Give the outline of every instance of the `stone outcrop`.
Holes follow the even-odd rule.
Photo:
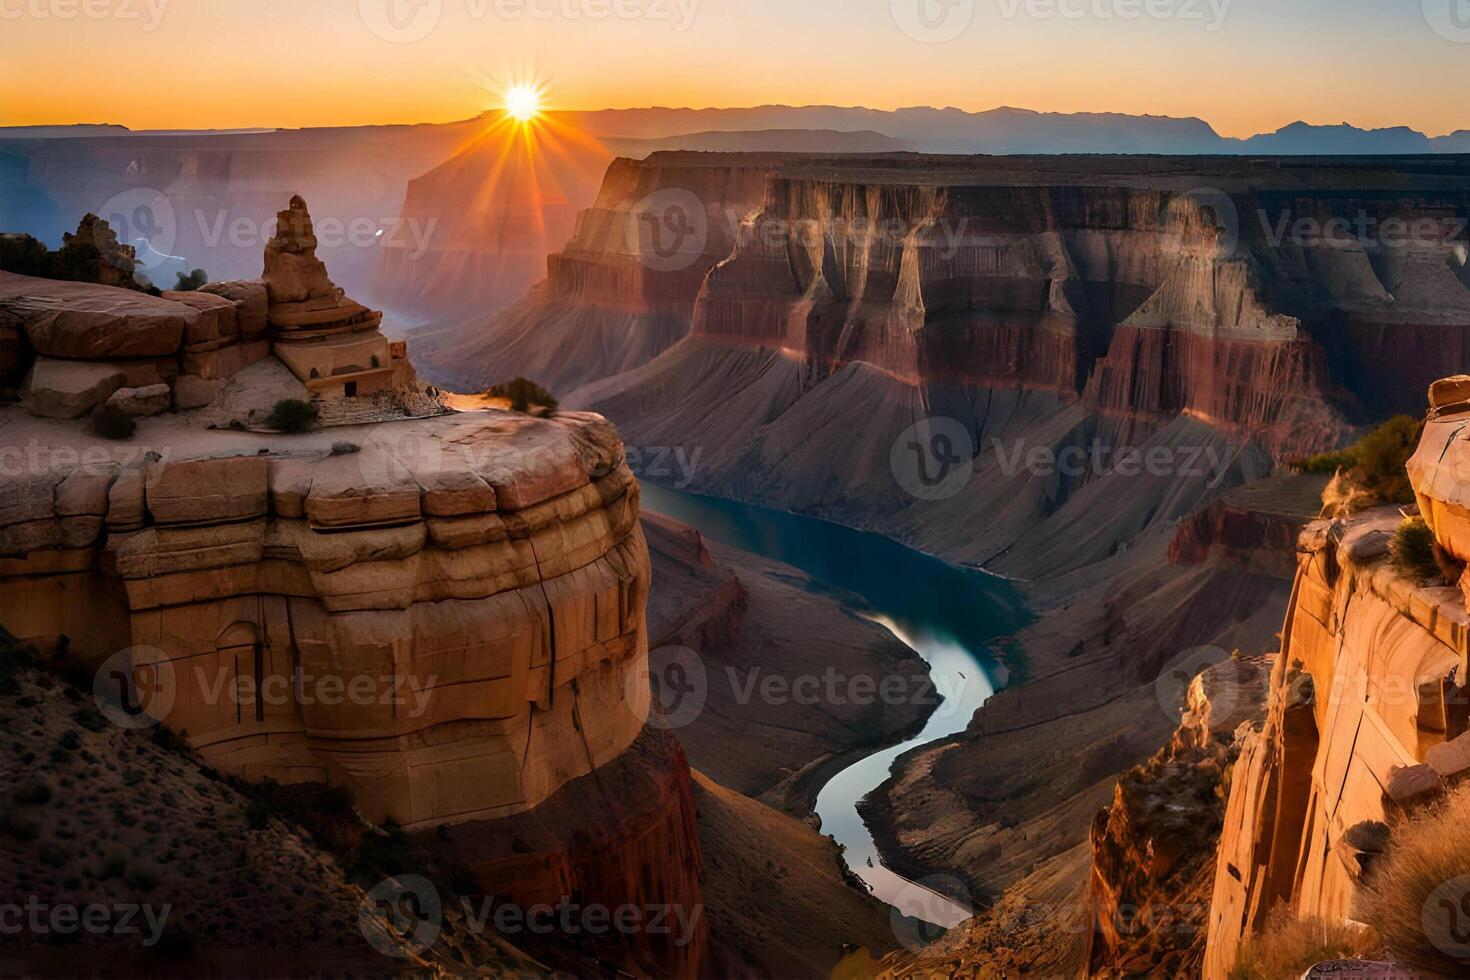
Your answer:
[[[412,375],[405,360],[395,356],[379,329],[383,315],[347,298],[343,290],[332,282],[322,261],[316,256],[317,239],[304,199],[294,196],[288,208],[278,214],[275,234],[266,246],[263,278],[268,300],[267,318],[274,338],[274,352],[314,395],[332,397],[364,396],[407,386]]]
[[[133,246],[121,244],[108,221],[89,212],[83,217],[74,233],[63,233],[63,246],[58,250],[48,251],[42,242],[26,234],[0,234],[0,270],[30,276],[119,287],[142,292],[151,290],[147,282],[136,277],[136,251]]]
[[[382,315],[348,299],[332,282],[316,253],[316,240],[307,206],[298,195],[279,216],[277,231],[265,250],[265,269],[261,280],[213,283],[197,291],[169,291],[155,296],[92,283],[72,282],[0,272],[0,380],[23,387],[24,402],[40,415],[75,418],[102,403],[117,389],[169,387],[173,409],[187,411],[211,406],[241,372],[272,357],[293,372],[305,397],[317,402],[322,425],[345,424],[439,413],[438,396],[418,383],[403,342],[389,344],[379,329]],[[259,389],[257,398],[233,397],[227,409],[243,411],[214,423],[262,423],[278,398],[298,396]],[[153,400],[146,407],[132,414],[157,415]],[[119,370],[123,375],[120,385],[103,380]]]
[[[647,161],[614,160],[608,168],[593,205],[579,214],[563,249],[545,256],[546,279],[519,303],[491,317],[476,317],[415,342],[420,367],[439,382],[473,392],[515,376],[532,377],[560,396],[580,386],[646,364],[687,334],[697,298],[709,271],[731,253],[740,222],[759,207],[768,176],[779,166],[780,157],[756,154],[656,154]]]
[[[1182,723],[1167,747],[1145,763],[1123,774],[1110,806],[1096,815],[1090,837],[1092,866],[1088,898],[1091,920],[1088,975],[1094,976],[1198,976],[1204,957],[1209,917],[1209,901],[1215,874],[1214,853],[1224,816],[1222,790],[1238,749],[1233,738],[1238,727],[1259,721],[1264,707],[1265,681],[1271,667],[1267,659],[1228,660],[1195,676],[1188,687]]]
[[[647,730],[649,553],[639,522],[639,492],[616,430],[599,416],[571,413],[543,419],[492,410],[355,426],[350,443],[324,432],[293,436],[205,430],[188,416],[148,418],[128,443],[93,437],[81,423],[45,419],[112,396],[123,410],[148,415],[167,400],[170,384],[134,381],[137,365],[159,366],[140,356],[86,361],[39,356],[27,390],[28,408],[0,408],[8,461],[21,461],[0,495],[0,619],[8,633],[44,648],[59,647],[97,673],[97,689],[123,727],[164,722],[217,771],[250,781],[345,786],[363,817],[456,844],[451,859],[479,876],[481,892],[553,903],[573,894],[590,904],[687,907],[696,930],[676,944],[642,933],[613,940],[613,958],[637,974],[696,976],[709,947],[699,884],[700,857],[688,764],[670,736]],[[173,317],[174,364],[276,339],[251,340],[240,316],[264,287],[246,283],[215,293],[154,300]],[[236,380],[203,373],[171,377],[176,402],[191,382],[232,392]],[[23,301],[32,282],[65,319],[67,302],[44,281],[10,277]],[[351,312],[325,340],[378,334]],[[302,283],[316,281],[307,247],[285,264]],[[292,376],[271,357],[236,375],[270,386],[264,367]]]
[[[1467,680],[1470,676],[1470,626],[1464,592],[1452,586],[1420,584],[1397,572],[1389,558],[1389,543],[1403,516],[1388,507],[1337,520],[1309,523],[1299,539],[1300,564],[1270,690],[1265,726],[1244,736],[1234,774],[1215,873],[1205,976],[1226,976],[1243,938],[1261,929],[1277,903],[1288,903],[1298,918],[1350,919],[1364,877],[1356,828],[1390,822],[1467,774]],[[1458,379],[1434,386],[1433,410],[1409,472],[1424,514],[1445,550],[1463,555],[1464,431],[1467,413]]]

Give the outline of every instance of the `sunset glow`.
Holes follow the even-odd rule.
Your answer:
[[[539,115],[541,108],[541,93],[532,85],[515,85],[508,90],[505,97],[505,111],[513,118],[522,123],[530,122]]]

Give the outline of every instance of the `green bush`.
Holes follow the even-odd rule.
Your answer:
[[[309,431],[316,426],[319,415],[318,409],[310,403],[297,399],[284,399],[277,402],[266,420],[267,425],[283,433],[300,433]]]
[[[196,291],[208,283],[208,277],[204,269],[196,268],[188,273],[181,272],[177,273],[176,291]]]
[[[1432,531],[1422,517],[1410,517],[1403,520],[1390,543],[1390,552],[1395,566],[1401,574],[1417,581],[1440,581],[1441,569],[1435,554],[1436,542]]]
[[[512,411],[527,413],[533,405],[544,409],[547,414],[554,413],[558,406],[557,399],[538,384],[523,377],[518,377],[512,381],[492,386],[484,392],[485,397],[507,399],[511,402]]]
[[[124,440],[132,437],[136,430],[136,422],[133,417],[117,406],[104,404],[94,412],[91,419],[91,425],[94,433],[104,438],[112,440]]]
[[[1299,472],[1329,475],[1345,470],[1350,480],[1384,503],[1413,503],[1414,495],[1406,471],[1406,463],[1415,451],[1422,435],[1423,422],[1404,414],[1392,418],[1373,429],[1354,445],[1344,450],[1315,456],[1298,462],[1295,467]]]

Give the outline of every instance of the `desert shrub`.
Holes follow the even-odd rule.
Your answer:
[[[361,449],[360,445],[349,442],[335,442],[331,448],[331,455],[336,456],[349,455],[359,453]]]
[[[91,418],[91,426],[94,433],[104,438],[112,440],[121,440],[130,438],[136,432],[136,422],[132,416],[115,405],[103,405],[94,412]]]
[[[1407,517],[1401,522],[1390,543],[1390,552],[1394,565],[1401,574],[1418,582],[1439,581],[1442,573],[1436,557],[1436,542],[1432,531],[1422,517]]]
[[[487,397],[509,399],[513,411],[525,413],[534,405],[542,407],[549,413],[555,412],[558,406],[557,399],[538,384],[523,377],[518,377],[512,381],[492,386],[484,392]]]
[[[1247,938],[1238,951],[1235,964],[1229,975],[1232,980],[1278,980],[1300,976],[1313,965],[1324,960],[1355,958],[1369,953],[1376,945],[1373,931],[1344,922],[1332,922],[1319,919],[1295,919],[1281,911],[1272,915],[1260,933]]]
[[[175,287],[175,291],[196,291],[208,283],[208,277],[204,269],[196,268],[187,273],[181,272],[176,274],[177,281]]]
[[[1465,976],[1470,960],[1454,954],[1464,952],[1464,919],[1470,899],[1470,786],[1461,788],[1439,805],[1395,826],[1386,851],[1374,862],[1365,885],[1355,903],[1354,916],[1374,927],[1390,954],[1397,960],[1443,976]]]
[[[1352,482],[1367,491],[1378,503],[1410,503],[1415,499],[1406,471],[1406,463],[1417,447],[1422,434],[1423,422],[1404,414],[1392,418],[1373,429],[1352,446],[1344,450],[1312,457],[1298,462],[1295,467],[1299,472],[1329,475],[1341,471],[1346,473]]]
[[[310,403],[297,399],[283,399],[276,403],[266,421],[268,426],[284,433],[302,433],[310,430],[316,425],[319,415],[318,409]]]

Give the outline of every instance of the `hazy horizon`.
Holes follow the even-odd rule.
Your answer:
[[[1307,0],[1285,9],[1257,0],[813,0],[797,5],[771,0],[330,0],[308,5],[269,0],[6,0],[0,7],[11,49],[0,73],[7,90],[29,93],[0,109],[4,125],[52,125],[104,121],[139,129],[239,129],[449,122],[497,107],[499,91],[514,83],[542,83],[548,108],[575,111],[661,107],[858,106],[885,111],[916,106],[955,107],[972,113],[1005,106],[1060,113],[1092,112],[1202,119],[1227,138],[1269,133],[1296,121],[1370,129],[1404,126],[1438,137],[1470,126],[1458,87],[1424,82],[1463,74],[1470,32],[1448,0]]]

